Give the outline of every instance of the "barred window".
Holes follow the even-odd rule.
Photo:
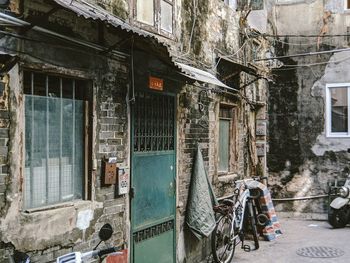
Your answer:
[[[87,98],[87,93],[88,86],[86,81],[25,71],[24,76],[25,118],[25,189],[24,193],[25,203],[25,209],[34,208],[83,198],[83,185],[85,169],[85,138],[84,134],[86,122]]]

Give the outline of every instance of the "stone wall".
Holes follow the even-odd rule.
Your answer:
[[[8,92],[9,76],[5,74],[0,80],[1,81],[0,86],[0,129],[0,161],[1,165],[0,182],[0,215],[4,214],[6,210],[6,206],[7,202],[6,197],[8,190],[8,184],[10,180],[8,170],[8,149],[9,127],[9,90]]]

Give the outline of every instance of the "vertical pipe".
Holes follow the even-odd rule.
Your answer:
[[[48,204],[49,200],[49,105],[48,86],[49,82],[48,84],[49,77],[47,75],[46,78],[45,82],[46,96],[46,117],[45,115],[46,121],[46,182],[46,204]]]
[[[62,140],[63,142],[62,134],[63,128],[62,130],[63,118],[63,101],[62,96],[63,98],[62,85],[62,78],[60,78],[60,132],[59,153],[60,151],[59,160],[59,200],[62,201],[62,183],[63,178],[62,163]]]
[[[31,137],[30,156],[30,200],[29,204],[30,203],[29,207],[31,207],[33,206],[34,194],[34,189],[33,191],[34,183],[34,178],[33,180],[34,172],[33,162],[34,144],[34,130],[35,126],[34,119],[34,79],[34,73],[31,73]]]
[[[347,104],[347,122],[348,120],[347,131],[348,135],[350,135],[350,117],[349,119],[350,115],[350,87],[347,87],[347,99],[348,97]]]
[[[77,175],[75,175],[75,86],[75,80],[73,80],[72,85],[73,85],[72,90],[73,88],[72,101],[72,112],[73,116],[72,130],[72,170],[71,175],[72,179],[72,193],[74,198],[75,196],[75,176],[79,176]]]

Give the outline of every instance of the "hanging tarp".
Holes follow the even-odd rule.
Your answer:
[[[206,172],[202,155],[199,147],[197,147],[197,152],[195,157],[190,186],[187,206],[186,217],[186,222],[189,227],[195,236],[200,239],[203,237],[208,237],[211,233],[215,227],[216,222],[215,219],[215,215],[213,209],[213,205],[216,205],[217,203],[214,193]]]

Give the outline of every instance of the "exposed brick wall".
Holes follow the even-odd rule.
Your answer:
[[[8,76],[5,75],[4,77],[0,78],[1,84],[0,82],[1,87],[0,100],[0,216],[3,215],[6,204],[6,194],[8,186],[9,175],[8,170],[8,147],[9,129],[9,125],[8,90]]]
[[[31,262],[48,262],[53,261],[59,256],[74,251],[85,251],[91,249],[99,242],[98,231],[104,223],[110,223],[114,230],[114,234],[107,244],[118,246],[127,246],[128,235],[129,235],[127,226],[128,216],[126,212],[128,201],[124,196],[117,196],[115,186],[101,186],[101,176],[100,161],[97,161],[97,169],[92,173],[97,177],[93,180],[92,193],[92,203],[85,208],[93,209],[93,218],[88,228],[83,232],[76,228],[63,236],[55,234],[55,229],[49,224],[50,220],[40,221],[45,218],[46,211],[25,215],[28,222],[23,225],[19,225],[14,229],[8,231],[14,235],[21,236],[21,246],[15,245],[11,242],[0,243],[0,262],[16,249],[25,251],[31,256]],[[109,60],[110,70],[102,73],[96,71],[93,76],[93,90],[94,110],[93,115],[96,129],[92,131],[96,138],[93,139],[93,148],[92,159],[88,161],[93,164],[93,160],[99,160],[103,157],[116,157],[120,166],[128,166],[128,156],[129,152],[127,122],[127,111],[126,102],[128,67],[127,60]],[[0,151],[0,200],[5,200],[5,191],[9,186],[17,190],[17,185],[12,185],[9,179],[7,161],[7,144],[9,140],[9,115],[7,111],[8,103],[4,103],[4,98],[9,98],[6,91],[4,96],[0,98]],[[35,222],[43,228],[48,228],[47,237],[37,237],[47,239],[47,246],[40,244],[41,248],[35,248],[35,243],[29,244],[28,239],[31,233],[24,233],[22,228],[31,228],[35,217],[40,218]],[[18,130],[18,120],[14,119],[11,123],[13,130]],[[20,139],[13,134],[11,143],[17,145]],[[17,207],[11,207],[11,213],[19,211]],[[56,210],[47,210],[47,218]],[[23,193],[17,192],[15,198],[20,198]],[[62,218],[62,226],[66,224],[67,219]],[[14,93],[23,88],[16,86]],[[18,176],[14,173],[11,178]],[[21,111],[23,104],[17,111]],[[4,203],[0,202],[2,209]],[[18,217],[24,216],[17,213]],[[57,215],[62,212],[56,211]],[[27,248],[32,247],[35,251]]]

